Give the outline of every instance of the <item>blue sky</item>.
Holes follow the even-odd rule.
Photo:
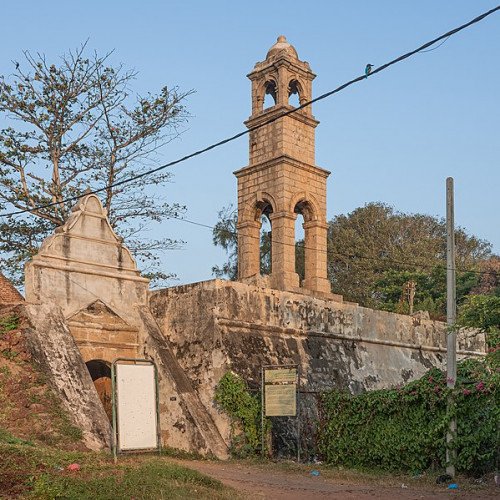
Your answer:
[[[360,74],[368,62],[378,66],[495,6],[495,1],[478,0],[406,1],[251,1],[127,1],[27,1],[3,3],[0,39],[0,74],[8,74],[24,49],[43,52],[51,59],[89,39],[89,47],[102,54],[114,48],[113,60],[139,71],[134,90],[141,93],[158,91],[164,85],[197,90],[186,103],[192,116],[181,138],[165,147],[157,161],[165,163],[240,131],[250,112],[250,82],[245,76],[266,54],[278,35],[284,34],[317,75],[313,95],[319,95]],[[395,206],[398,210],[445,216],[445,177],[455,177],[456,223],[475,235],[493,242],[495,252],[500,254],[500,86],[500,12],[495,15],[449,39],[440,49],[419,55],[315,105],[312,112],[321,123],[317,129],[317,164],[333,172],[328,181],[328,219],[371,201],[381,201]],[[231,172],[247,164],[248,151],[247,137],[173,168],[174,182],[159,188],[171,201],[186,204],[188,218],[213,226],[222,207],[236,201],[236,181]],[[185,248],[164,254],[164,269],[177,273],[182,284],[211,278],[211,266],[224,260],[224,253],[211,245],[211,231],[174,220],[151,228],[151,234],[186,240]]]

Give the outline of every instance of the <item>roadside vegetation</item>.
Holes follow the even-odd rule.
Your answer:
[[[193,498],[214,499],[233,499],[238,497],[234,491],[223,486],[219,481],[172,462],[168,457],[148,456],[120,457],[119,463],[115,465],[109,453],[82,452],[66,451],[47,446],[35,445],[31,442],[20,439],[7,432],[0,429],[0,497],[11,498],[15,497],[43,499],[128,499],[132,498],[179,499]],[[68,470],[70,464],[78,464],[79,470]]]
[[[373,468],[417,474],[430,470],[443,471],[446,465],[446,432],[451,418],[456,417],[458,424],[458,433],[454,442],[457,450],[456,468],[459,472],[477,477],[494,471],[498,460],[498,423],[500,419],[500,375],[492,358],[488,362],[469,360],[459,364],[455,390],[446,388],[446,374],[437,369],[432,369],[420,379],[398,388],[373,391],[354,396],[346,392],[335,390],[323,395],[323,420],[320,426],[319,451],[328,464],[359,468]],[[450,411],[448,405],[449,398],[453,398],[455,408]]]

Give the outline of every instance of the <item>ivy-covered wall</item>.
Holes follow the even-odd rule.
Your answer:
[[[374,391],[354,396],[344,391],[334,390],[325,394],[322,400],[323,418],[320,432],[319,449],[328,464],[354,467],[373,467],[396,471],[421,472],[431,467],[442,469],[445,465],[446,446],[445,438],[450,418],[455,415],[458,426],[456,440],[457,454],[456,467],[458,471],[474,474],[479,474],[493,470],[498,453],[500,412],[500,374],[497,367],[491,358],[486,361],[465,361],[459,364],[456,388],[452,391],[446,388],[446,375],[438,369],[432,369],[419,379],[399,388]],[[448,410],[448,398],[453,400],[452,411]]]

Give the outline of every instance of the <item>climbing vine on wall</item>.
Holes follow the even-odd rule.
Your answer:
[[[215,391],[215,401],[221,409],[225,411],[231,419],[232,423],[232,453],[237,456],[247,456],[255,454],[261,449],[261,406],[260,393],[251,393],[245,381],[237,375],[231,372],[227,372],[221,379]],[[266,419],[265,426],[265,435],[269,431],[270,425]]]
[[[493,367],[489,357],[486,361],[469,360],[459,364],[456,385],[453,395],[456,402],[455,411],[447,411],[447,399],[450,393],[446,386],[446,375],[438,369],[432,369],[420,379],[400,388],[374,391],[355,396],[335,390],[324,395],[322,402],[324,419],[320,431],[320,450],[328,464],[356,467],[374,467],[392,470],[419,472],[429,468],[440,468],[445,466],[445,437],[449,419],[455,414],[458,424],[456,468],[460,471],[473,474],[479,474],[493,470],[497,456],[498,430],[500,419],[500,372]]]

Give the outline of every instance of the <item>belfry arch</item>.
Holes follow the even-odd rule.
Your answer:
[[[246,277],[260,276],[261,260],[261,251],[260,247],[261,237],[262,217],[266,217],[269,221],[272,229],[272,220],[275,209],[275,202],[272,196],[260,194],[259,198],[253,200],[247,204],[239,211],[237,228],[238,230],[238,258],[239,272]]]
[[[302,86],[298,80],[294,78],[290,82],[288,86],[288,96],[289,100],[288,102],[290,105],[294,96],[296,96],[298,104],[300,105],[307,101],[304,95],[304,92]]]
[[[311,106],[298,110],[294,113],[281,117],[282,112],[298,107],[290,104],[290,97],[296,95],[300,104],[307,102],[312,97],[312,82],[315,77],[307,62],[299,60],[297,52],[282,35],[268,52],[265,61],[257,63],[248,76],[252,83],[252,115],[245,123],[251,130],[249,136],[249,165],[235,172],[238,182],[238,279],[246,281],[260,276],[260,234],[262,213],[269,218],[272,228],[272,268],[269,284],[274,289],[299,291],[299,277],[295,269],[295,222],[299,212],[304,218],[306,256],[305,277],[301,286],[314,292],[330,293],[330,284],[327,278],[326,245],[327,228],[326,219],[326,182],[329,172],[315,165],[315,129],[319,122],[313,117]],[[264,108],[265,94],[271,94],[276,105]]]
[[[262,201],[257,203],[257,216],[260,223],[259,234],[259,271],[261,275],[268,275],[272,270],[272,219],[273,209],[272,204],[267,201]],[[269,225],[269,231],[266,231],[266,221]]]
[[[264,110],[277,104],[277,88],[276,83],[272,80],[267,80],[264,85],[262,101],[263,102]],[[269,104],[270,105],[266,106],[266,99],[268,100]],[[269,98],[267,99],[267,95]]]

